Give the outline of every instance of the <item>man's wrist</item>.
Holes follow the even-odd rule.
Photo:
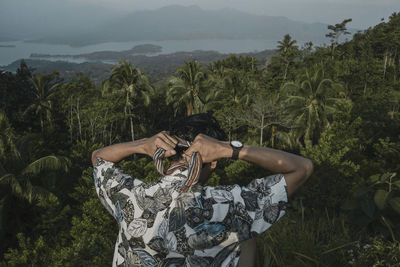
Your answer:
[[[220,152],[218,153],[219,157],[217,158],[231,158],[232,156],[233,150],[229,142],[225,142],[221,141],[221,147],[218,151]]]
[[[146,142],[147,138],[142,138],[144,139],[141,139],[129,142],[128,144],[130,149],[131,154],[148,154],[148,150],[146,146]]]

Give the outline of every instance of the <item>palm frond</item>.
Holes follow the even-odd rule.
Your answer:
[[[42,172],[43,171],[53,171],[62,170],[68,173],[69,167],[71,164],[69,159],[65,157],[59,156],[45,156],[33,162],[26,167],[22,172],[22,174],[38,174]]]
[[[22,196],[22,190],[23,192],[21,185],[15,175],[11,173],[8,173],[0,177],[0,184],[7,185],[11,187],[13,193],[20,196],[21,194]]]

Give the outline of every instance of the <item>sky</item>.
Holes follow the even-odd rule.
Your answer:
[[[224,8],[233,8],[250,13],[262,15],[284,16],[290,19],[306,22],[320,22],[328,24],[334,24],[348,18],[354,19],[347,27],[362,30],[380,23],[382,17],[386,19],[394,12],[400,12],[400,0],[270,0],[143,0],[34,0],[0,0],[0,37],[8,32],[13,31],[17,33],[34,35],[44,31],[51,32],[63,32],[66,28],[73,29],[77,26],[90,28],[95,23],[138,10],[153,9],[175,4],[187,6],[196,5],[204,9],[212,10]],[[78,12],[82,15],[77,16]]]
[[[331,24],[339,22],[347,18],[353,18],[352,27],[363,29],[376,25],[382,17],[386,18],[394,12],[400,12],[400,0],[148,0],[144,1],[134,0],[64,0],[77,5],[88,4],[95,4],[127,11],[131,11],[145,9],[153,9],[172,4],[187,5],[197,5],[205,9],[217,9],[229,7],[255,14],[259,14],[285,16],[291,19],[308,22],[319,22]]]

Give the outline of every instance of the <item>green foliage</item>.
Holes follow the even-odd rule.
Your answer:
[[[359,244],[350,251],[353,257],[353,259],[349,262],[353,263],[353,266],[360,267],[366,266],[387,267],[394,267],[399,265],[400,259],[400,243],[397,241],[389,242],[381,237],[379,236],[365,242],[366,244],[361,245]]]
[[[162,130],[168,130],[170,121],[176,116],[201,112],[213,113],[228,135],[229,140],[238,139],[249,145],[267,146],[290,151],[311,159],[314,164],[314,173],[290,201],[286,217],[258,238],[258,266],[397,266],[399,261],[400,220],[400,135],[399,97],[400,93],[400,13],[393,13],[388,20],[355,35],[350,41],[340,42],[340,37],[347,34],[346,25],[351,19],[329,26],[331,45],[314,46],[310,41],[300,49],[289,34],[277,43],[277,55],[267,59],[263,66],[252,56],[234,55],[203,65],[195,60],[187,62],[176,70],[176,76],[163,79],[148,76],[125,60],[114,66],[111,75],[96,86],[94,81],[79,73],[61,84],[58,73],[34,73],[23,61],[16,74],[0,71],[0,249],[0,266],[110,266],[117,232],[117,223],[100,203],[94,190],[91,163],[91,152],[107,145],[150,136]],[[206,185],[233,184],[247,185],[251,180],[269,175],[266,170],[244,161],[221,160]],[[145,182],[157,181],[160,176],[151,159],[142,155],[134,155],[119,163],[126,172]],[[158,80],[157,84],[150,84],[149,80]]]
[[[281,219],[279,223],[271,227],[271,229],[261,235],[257,238],[258,250],[258,254],[263,256],[258,259],[258,266],[345,266],[347,263],[347,249],[355,243],[351,241],[349,229],[345,226],[343,218],[337,217],[333,217],[327,213],[320,212],[313,214],[309,214],[306,220],[299,216],[293,213]]]
[[[351,221],[357,224],[361,227],[365,229],[368,227],[387,236],[390,236],[393,241],[400,239],[400,226],[399,222],[400,216],[400,180],[395,173],[385,173],[381,175],[373,175],[366,181],[357,186],[351,198],[343,204],[342,208],[350,212]]]

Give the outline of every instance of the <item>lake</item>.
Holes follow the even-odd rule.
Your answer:
[[[162,52],[157,54],[168,54],[180,51],[207,50],[213,50],[222,53],[240,53],[260,51],[268,49],[275,49],[277,45],[277,40],[250,39],[246,40],[208,39],[206,40],[177,40],[155,41],[140,41],[118,42],[111,42],[79,47],[72,47],[68,45],[61,45],[38,43],[31,43],[22,41],[6,42],[0,42],[0,66],[5,66],[19,59],[25,58],[29,58],[32,53],[48,54],[55,55],[74,55],[99,51],[121,51],[130,49],[137,45],[146,44],[152,44],[162,46]],[[52,59],[47,57],[46,60],[63,60],[71,62],[80,63],[87,61],[86,59],[58,58]]]

